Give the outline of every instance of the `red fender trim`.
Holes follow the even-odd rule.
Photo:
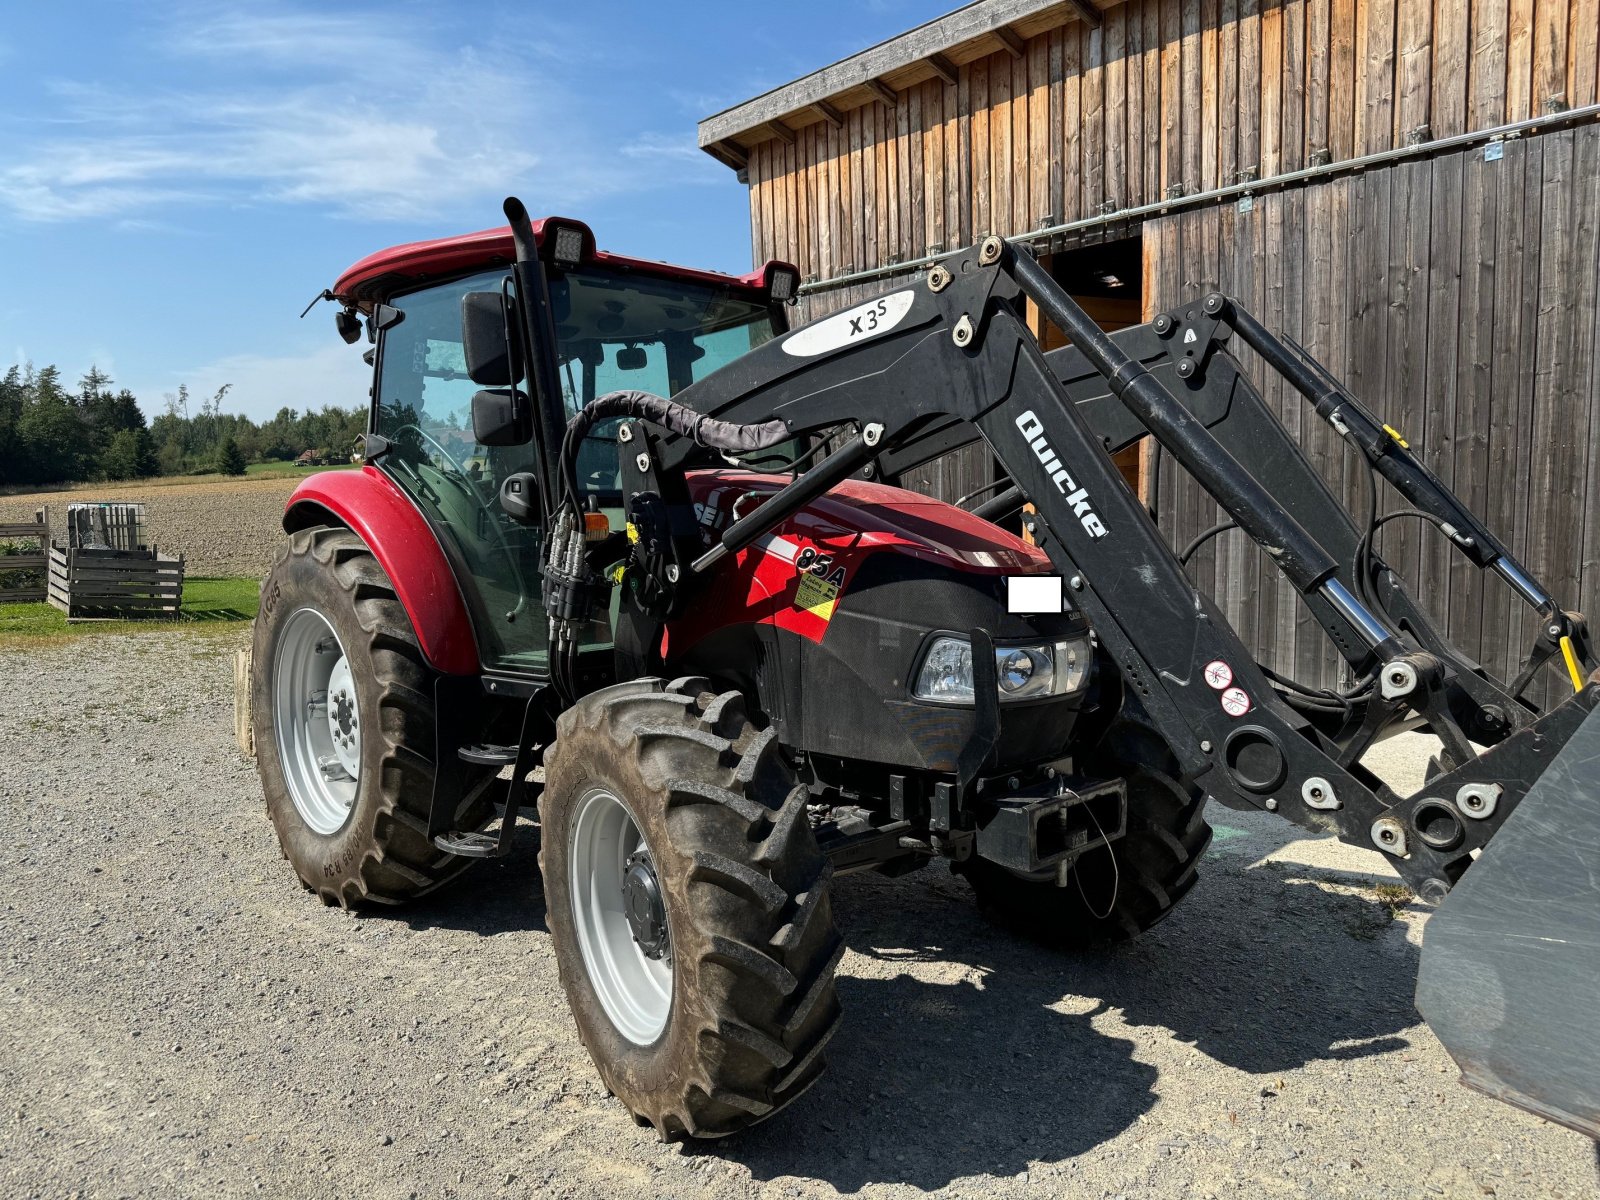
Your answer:
[[[454,675],[479,675],[480,663],[466,606],[450,564],[425,518],[392,481],[373,466],[365,466],[358,471],[323,471],[306,477],[286,501],[283,526],[287,532],[326,522],[326,513],[356,533],[371,550],[392,583],[414,629],[427,662],[438,671]]]

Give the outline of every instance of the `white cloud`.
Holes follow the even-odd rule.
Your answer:
[[[58,108],[42,126],[52,134],[18,148],[0,169],[0,207],[28,221],[60,221],[105,216],[139,219],[203,204],[248,207],[267,202],[313,206],[338,215],[400,219],[433,218],[494,198],[532,177],[546,204],[577,205],[598,196],[699,175],[691,130],[677,140],[646,134],[611,153],[586,125],[582,104],[565,99],[552,63],[532,64],[562,44],[561,63],[570,70],[571,57],[559,38],[496,39],[518,53],[461,47],[400,12],[388,25],[317,13],[262,16],[244,9],[188,19],[167,32],[156,52],[171,61],[175,86],[158,94],[62,83],[49,91]]]
[[[179,371],[166,379],[130,385],[150,419],[164,411],[165,395],[175,393],[180,382],[188,386],[193,412],[202,398],[211,397],[222,385],[232,385],[223,403],[223,411],[243,414],[257,421],[269,418],[283,407],[318,410],[327,405],[348,408],[366,406],[372,371],[361,359],[364,342],[354,347],[337,342],[296,355],[276,356],[246,354],[230,356]]]

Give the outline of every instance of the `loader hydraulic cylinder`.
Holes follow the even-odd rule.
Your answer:
[[[1103,332],[1028,253],[1014,253],[1011,270],[1020,288],[1105,377],[1115,395],[1222,506],[1238,525],[1266,550],[1289,580],[1303,594],[1319,591],[1385,660],[1404,652],[1376,615],[1333,578],[1338,563],[1251,474],[1243,470],[1228,451],[1169,394],[1165,387]]]

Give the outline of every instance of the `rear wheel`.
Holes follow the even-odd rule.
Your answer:
[[[540,859],[549,923],[561,978],[582,1039],[608,1088],[665,1139],[724,1136],[771,1116],[805,1091],[823,1071],[822,1052],[839,1019],[832,977],[844,948],[832,924],[828,888],[831,871],[810,830],[805,797],[778,757],[774,736],[751,725],[738,692],[712,695],[703,679],[633,681],[593,693],[562,715],[546,764]]]
[[[1095,775],[1124,777],[1127,787],[1127,831],[1108,847],[1088,851],[1077,861],[1064,887],[1057,887],[1053,878],[1038,880],[1019,876],[993,863],[975,857],[954,867],[974,888],[980,908],[1001,923],[1035,939],[1060,948],[1079,949],[1131,940],[1168,916],[1195,884],[1197,866],[1213,835],[1203,815],[1204,794],[1178,780],[1176,762],[1152,729],[1125,719],[1114,725],[1087,764]]]
[[[457,875],[474,861],[439,852],[425,836],[434,775],[434,673],[426,664],[405,611],[381,567],[358,536],[346,529],[318,526],[292,534],[262,585],[262,605],[254,630],[252,708],[257,761],[269,812],[284,853],[305,885],[331,905],[395,904],[423,895]],[[472,828],[488,816],[488,804],[479,802],[460,815],[461,827]]]

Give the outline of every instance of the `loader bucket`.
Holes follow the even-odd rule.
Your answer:
[[[1600,1140],[1600,709],[1589,714],[1432,917],[1425,932],[1417,994],[1419,1010],[1462,1071],[1463,1082],[1487,1094]]]

